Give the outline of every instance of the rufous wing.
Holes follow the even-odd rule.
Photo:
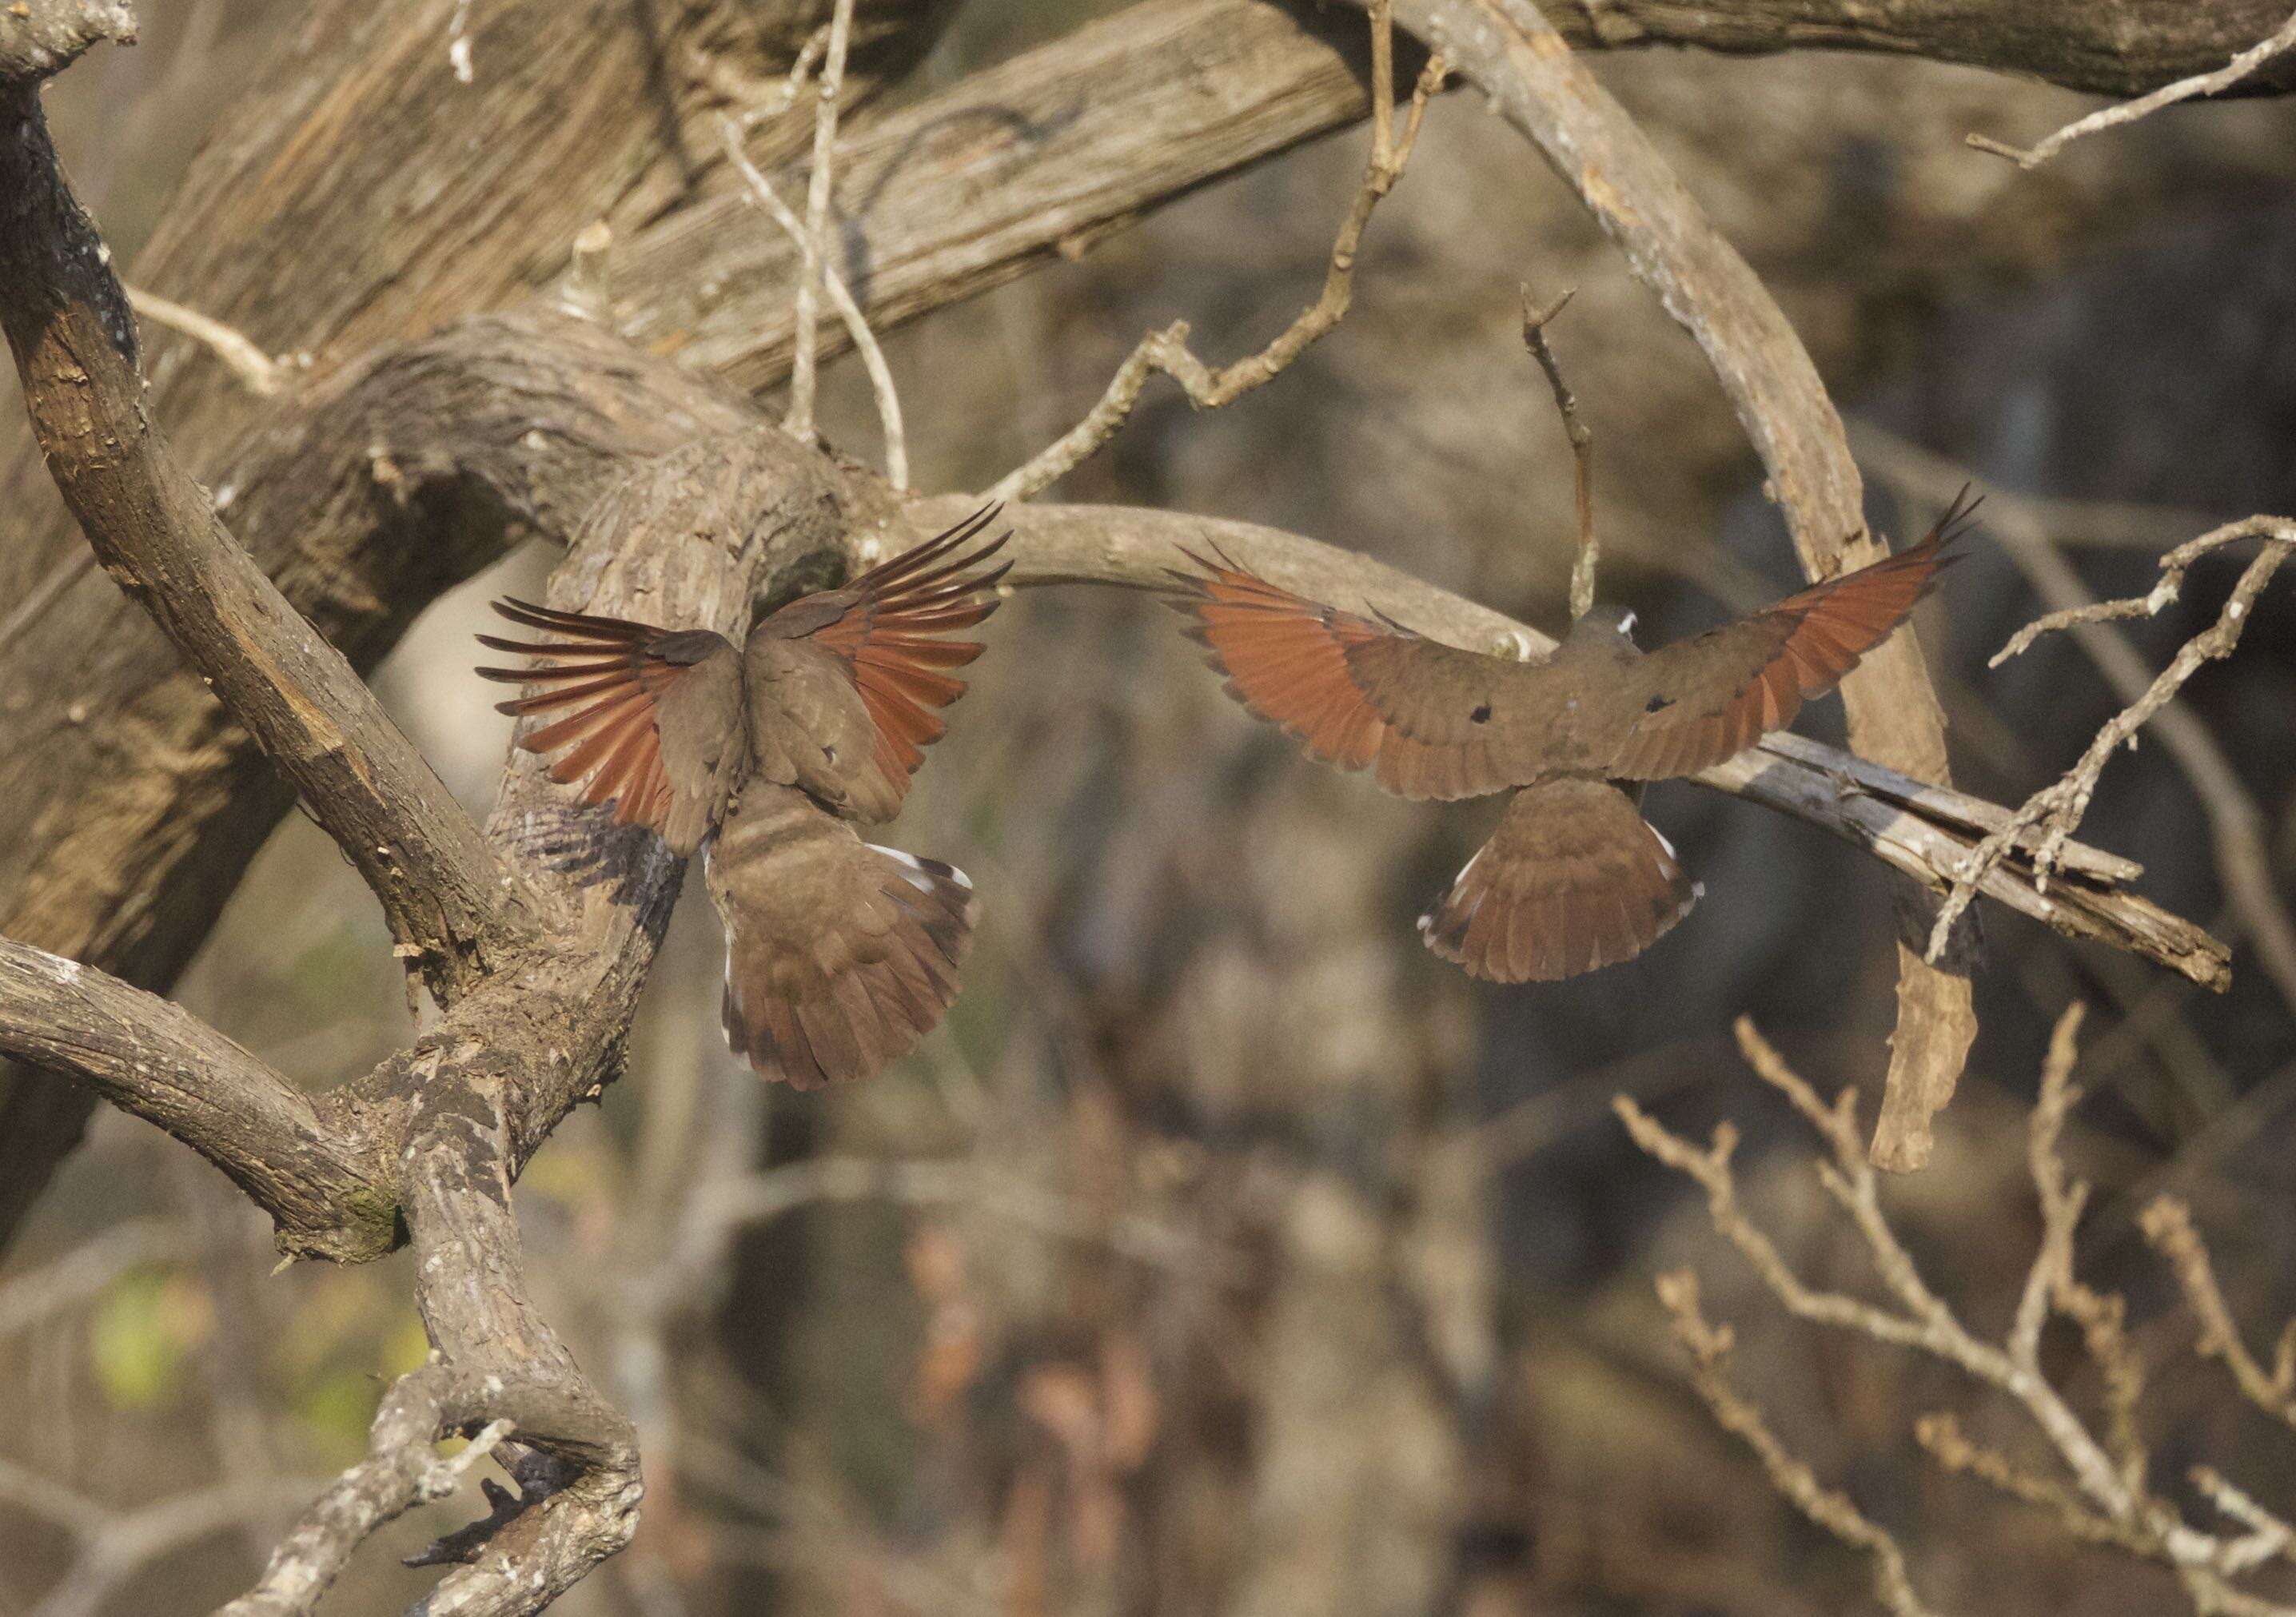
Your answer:
[[[551,636],[533,642],[479,635],[488,648],[538,659],[527,668],[479,667],[482,678],[528,686],[529,694],[498,704],[499,710],[522,717],[549,715],[519,735],[518,746],[541,755],[562,752],[548,772],[561,784],[586,780],[580,800],[593,805],[614,798],[616,822],[645,825],[660,833],[680,856],[693,853],[716,823],[741,772],[745,745],[738,653],[729,641],[709,630],[673,631],[627,620],[560,610],[505,598],[493,603],[495,611],[512,622]]]
[[[1685,877],[1670,849],[1624,792],[1602,781],[1563,780],[1519,791],[1493,836],[1460,872],[1447,895],[1419,926],[1429,948],[1480,978],[1504,983],[1558,980],[1623,961],[1641,953],[1688,914],[1702,890]]]
[[[745,788],[709,855],[707,878],[726,931],[727,963],[722,1018],[729,1046],[761,1075],[806,1090],[865,1078],[909,1050],[937,1025],[958,992],[958,968],[970,944],[974,908],[972,884],[955,868],[869,844],[801,791],[752,780]]]
[[[1296,595],[1226,561],[1185,551],[1199,571],[1171,570],[1167,601],[1192,620],[1186,633],[1207,649],[1209,663],[1226,676],[1227,692],[1255,715],[1282,726],[1315,756],[1349,770],[1372,765],[1382,786],[1406,798],[1448,800],[1489,793],[1517,782],[1507,761],[1511,698],[1523,690],[1525,666],[1426,640],[1397,625],[1362,617]]]
[[[1639,708],[1606,771],[1614,778],[1648,780],[1688,775],[1720,763],[1792,721],[1803,701],[1828,692],[1901,625],[1955,554],[1947,548],[1965,531],[1976,502],[1965,490],[1923,541],[1897,554],[1813,586],[1735,624],[1652,650],[1631,667]]]
[[[999,604],[996,588],[1011,564],[989,566],[1009,535],[965,549],[992,523],[1002,506],[990,504],[947,531],[863,573],[839,591],[799,599],[760,626],[763,633],[781,631],[834,654],[859,692],[874,728],[873,755],[883,788],[872,819],[888,818],[897,810],[924,751],[947,731],[939,711],[960,698],[967,685],[951,673],[972,663],[984,649],[980,642],[941,637],[981,624]]]

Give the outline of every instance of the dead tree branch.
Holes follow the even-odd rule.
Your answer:
[[[2217,95],[2237,86],[2296,45],[2296,14],[2291,14],[2273,34],[2238,53],[2221,68],[2177,80],[2135,100],[2087,116],[2062,128],[2030,149],[2021,149],[1974,132],[1965,137],[1970,147],[2009,159],[2027,172],[2044,164],[2075,140],[2108,129],[2134,123],[2167,106],[2195,98]]]
[[[2195,1528],[2149,1485],[2149,1454],[2136,1419],[2144,1372],[2122,1329],[2123,1300],[2087,1286],[2074,1274],[2074,1237],[2088,1188],[2067,1175],[2059,1149],[2062,1125],[2079,1096],[2071,1081],[2080,1009],[2075,1005],[2057,1023],[2030,1130],[2028,1158],[2044,1230],[2009,1330],[1998,1343],[1976,1335],[1926,1280],[1881,1207],[1878,1177],[1860,1146],[1854,1090],[1845,1090],[1829,1106],[1742,1017],[1736,1026],[1742,1052],[1759,1076],[1785,1097],[1827,1145],[1816,1178],[1857,1234],[1890,1302],[1881,1304],[1808,1286],[1743,1206],[1731,1164],[1737,1134],[1726,1122],[1704,1150],[1673,1133],[1622,1095],[1614,1105],[1638,1147],[1700,1185],[1712,1221],[1789,1314],[1939,1360],[2014,1403],[2047,1442],[2064,1476],[2040,1475],[1970,1441],[1949,1413],[1924,1418],[1920,1441],[1946,1470],[1966,1473],[2055,1517],[2067,1535],[2164,1565],[2176,1575],[2195,1613],[2284,1617],[2293,1609],[2235,1586],[2271,1554],[2268,1529],[2235,1509],[2225,1513],[2245,1531],[2234,1537]],[[2103,1384],[2103,1431],[2094,1431],[2043,1370],[2042,1328],[2052,1315],[2075,1323]],[[1794,1475],[1771,1474],[1792,1498]],[[2213,1342],[2204,1312],[2203,1353]],[[1669,1297],[1667,1305],[1681,1319],[1680,1298]]]
[[[1363,179],[1334,239],[1324,284],[1316,298],[1260,350],[1214,371],[1188,348],[1189,323],[1181,320],[1144,338],[1116,372],[1102,397],[1073,429],[995,484],[982,497],[1008,503],[1024,500],[1055,483],[1103,448],[1128,421],[1150,376],[1160,372],[1177,381],[1194,408],[1217,410],[1271,380],[1340,323],[1351,306],[1354,274],[1363,234],[1377,205],[1401,178],[1417,139],[1429,100],[1441,86],[1447,69],[1440,53],[1430,56],[1414,85],[1399,136],[1389,93],[1394,72],[1391,0],[1365,0],[1371,25],[1373,136]]]
[[[816,88],[811,165],[794,312],[796,339],[791,372],[790,401],[783,429],[802,443],[815,441],[816,327],[821,276],[826,260],[829,209],[838,118],[852,25],[853,0],[834,0],[821,74]]]
[[[2268,1373],[2247,1348],[2215,1277],[2212,1263],[2193,1222],[2189,1207],[2180,1199],[2164,1195],[2149,1203],[2139,1215],[2139,1224],[2148,1242],[2170,1263],[2186,1302],[2202,1328],[2196,1350],[2202,1357],[2221,1360],[2244,1399],[2281,1422],[2296,1427],[2296,1322],[2284,1329],[2276,1346],[2273,1364]]]
[[[193,339],[207,347],[255,395],[267,398],[286,390],[293,367],[290,362],[273,357],[241,332],[184,305],[131,285],[125,288],[129,305],[137,315]]]
[[[2215,737],[2187,706],[2173,699],[2152,714],[2151,729],[2191,786],[2209,821],[2219,878],[2228,905],[2285,1004],[2296,1011],[2296,925],[2276,889],[2264,813]],[[1987,487],[1987,526],[2035,588],[2053,617],[2061,619],[2124,705],[2143,701],[2155,677],[2128,640],[2102,619],[2079,618],[2097,605],[2060,550],[2060,533],[2018,495]],[[1864,454],[1887,478],[1927,501],[1946,501],[1971,481],[1964,470],[1895,436],[1862,425],[1854,435]],[[2015,818],[1989,830],[2022,837],[2030,852],[2038,853],[2043,835],[2033,824],[2018,826]],[[2020,632],[2020,644],[2030,645],[2031,635]]]
[[[1845,1544],[1866,1554],[1873,1562],[1875,1599],[1896,1617],[1930,1617],[1931,1612],[1914,1589],[1902,1550],[1890,1533],[1868,1518],[1845,1493],[1825,1488],[1808,1464],[1795,1458],[1771,1429],[1759,1409],[1735,1391],[1727,1376],[1727,1360],[1734,1344],[1729,1327],[1711,1324],[1702,1311],[1695,1273],[1686,1270],[1659,1277],[1656,1290],[1677,1339],[1693,1360],[1693,1385],[1718,1425],[1746,1444],[1759,1460],[1774,1488],[1808,1519]]]
[[[1545,373],[1572,453],[1578,548],[1570,576],[1569,606],[1573,621],[1585,616],[1595,605],[1599,550],[1594,512],[1592,434],[1579,417],[1577,403],[1546,335],[1546,328],[1569,304],[1577,289],[1567,289],[1542,310],[1533,303],[1528,283],[1523,288],[1523,336],[1526,347]]]
[[[2199,558],[2227,544],[2260,537],[2267,541],[2237,580],[2216,623],[2186,642],[2152,683],[2098,731],[2077,764],[2060,780],[2034,794],[2003,827],[1988,835],[1971,854],[1968,869],[1956,876],[1953,891],[1940,910],[1931,948],[1939,947],[1949,925],[1968,905],[1970,885],[2032,829],[2041,833],[2031,856],[2038,881],[2044,886],[2058,862],[2058,849],[2083,821],[2103,769],[2116,750],[2129,741],[2206,663],[2228,657],[2236,647],[2256,600],[2296,546],[2296,521],[2260,515],[2226,525],[2174,549],[2161,559],[2162,578],[2146,596],[2091,604],[2053,612],[2023,627],[1991,660],[1994,666],[2027,649],[2042,633],[2155,614],[2177,598],[2186,570]]]
[[[824,259],[819,267],[824,287],[839,314],[847,335],[862,359],[878,410],[884,446],[887,479],[897,491],[909,487],[905,425],[898,392],[890,369],[860,306],[836,267]],[[802,241],[805,226],[741,148],[738,127],[731,118],[720,120],[720,133],[728,159],[741,175],[751,198],[792,241]]]

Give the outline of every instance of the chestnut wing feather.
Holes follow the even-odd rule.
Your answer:
[[[660,833],[679,855],[691,854],[716,824],[740,775],[744,747],[738,657],[732,643],[707,630],[672,631],[625,619],[564,611],[507,598],[492,603],[498,615],[551,638],[529,642],[480,634],[488,648],[538,659],[528,668],[479,667],[482,678],[527,686],[529,694],[498,704],[499,710],[526,718],[551,715],[522,731],[517,745],[541,755],[562,752],[548,772],[561,784],[586,779],[580,800],[593,805],[614,798],[616,823],[643,824]]]
[[[1226,560],[1185,551],[1198,571],[1172,570],[1167,601],[1192,620],[1185,633],[1207,649],[1210,665],[1226,676],[1227,692],[1258,716],[1280,725],[1320,759],[1349,770],[1372,765],[1382,788],[1408,798],[1448,800],[1486,794],[1529,779],[1528,750],[1554,738],[1541,666],[1449,647],[1404,628],[1318,603],[1268,583]]]
[[[1718,764],[1792,721],[1803,701],[1832,690],[1869,652],[1893,633],[1956,555],[1947,548],[1965,531],[1976,503],[1966,489],[1920,543],[1862,568],[1824,581],[1734,624],[1652,650],[1628,671],[1636,713],[1609,761],[1607,772],[1614,778],[1648,780],[1688,775]]]
[[[865,817],[886,818],[898,808],[928,747],[947,731],[939,712],[962,695],[967,685],[951,673],[978,658],[984,647],[976,641],[940,638],[985,621],[999,602],[994,589],[1011,564],[989,565],[1010,535],[966,549],[993,521],[1002,506],[990,504],[941,534],[870,569],[837,592],[800,598],[759,625],[758,633],[800,640],[832,653],[863,700],[873,729],[873,759],[877,789],[855,792],[856,798],[882,807]]]

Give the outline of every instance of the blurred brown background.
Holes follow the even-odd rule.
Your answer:
[[[1864,1565],[1791,1514],[1688,1394],[1649,1280],[1692,1259],[1742,1338],[1738,1376],[1802,1455],[1897,1534],[1941,1610],[2150,1613],[2175,1599],[2168,1577],[2068,1545],[2042,1518],[1924,1463],[1907,1433],[1922,1410],[1985,1407],[1938,1369],[1781,1321],[1683,1186],[1631,1149],[1607,1106],[1626,1091],[1688,1133],[1737,1116],[1746,1188],[1804,1273],[1856,1286],[1858,1260],[1808,1178],[1808,1139],[1737,1061],[1728,1024],[1748,1011],[1823,1090],[1879,1078],[1895,973],[1878,869],[1805,826],[1681,786],[1657,788],[1650,809],[1709,892],[1692,919],[1643,960],[1567,985],[1483,989],[1420,951],[1411,923],[1486,829],[1492,804],[1409,805],[1311,765],[1229,706],[1164,614],[1137,597],[1063,590],[1015,601],[900,826],[901,845],[962,863],[984,894],[983,935],[947,1031],[878,1082],[824,1098],[760,1091],[718,1034],[718,933],[705,903],[681,906],[624,1082],[560,1133],[519,1188],[544,1308],[643,1431],[650,1496],[636,1545],[563,1602],[569,1613],[1799,1613],[1860,1608]],[[2214,519],[2296,506],[2296,110],[2270,102],[2177,110],[2027,174],[1961,145],[1971,128],[2030,141],[2085,108],[2083,98],[1967,69],[1815,53],[1747,61],[1670,52],[1592,60],[1784,302],[1847,413],[2029,494],[2110,504],[2055,533],[2096,592],[2142,592],[2157,553]],[[1553,337],[1597,438],[1606,586],[1663,640],[1785,591],[1796,574],[1751,457],[1702,360],[1537,159],[1465,92],[1437,102],[1410,173],[1373,224],[1349,321],[1270,388],[1207,416],[1167,388],[1057,494],[1250,518],[1361,550],[1537,623],[1559,625],[1570,559],[1570,466],[1545,388],[1519,344],[1519,286],[1580,291]],[[268,1231],[216,1173],[144,1126],[106,1114],[0,1273],[0,1614],[201,1611],[237,1592],[316,1478],[356,1457],[380,1389],[423,1349],[398,1260],[269,1276]],[[2273,1504],[2296,1486],[2287,1441],[2222,1399],[2130,1218],[2149,1188],[2189,1195],[2253,1338],[2294,1311],[2296,1018],[2243,951],[2226,1000],[1991,911],[1972,1066],[1926,1173],[1890,1187],[1917,1255],[1973,1323],[2001,1328],[2036,1238],[2022,1124],[2048,1023],[2074,997],[2094,1004],[2070,1156],[2097,1183],[2083,1272],[2129,1294],[2138,1341],[2162,1364],[2147,1418],[2166,1472],[2207,1458]],[[1357,129],[1212,187],[1062,265],[887,337],[922,487],[979,488],[1074,421],[1140,333],[1182,315],[1214,359],[1264,342],[1313,293],[1365,146]],[[373,902],[322,835],[294,820],[272,842],[177,997],[276,1065],[323,1087],[403,1041],[405,1000]],[[296,16],[281,0],[148,7],[142,46],[90,57],[48,97],[72,177],[127,265],[211,120]],[[1920,625],[1949,705],[1960,783],[2013,803],[2056,775],[2118,704],[2062,639],[1992,673],[1983,659],[2039,607],[1982,537]],[[529,551],[436,607],[380,676],[385,698],[454,788],[483,809],[509,732],[466,664],[488,594],[537,581],[550,558]],[[2191,696],[2269,820],[2282,895],[2296,869],[2296,606],[2284,590]],[[2146,863],[2150,895],[2205,922],[2225,903],[2191,788],[2155,747],[2114,763],[2084,836]],[[1106,4],[974,3],[903,93],[913,96],[1110,10]],[[159,1547],[138,1572],[83,1600],[70,1541],[19,1496],[28,1475],[80,1495]],[[426,1585],[371,1550],[325,1610],[396,1612]],[[2220,562],[2138,639],[2156,662],[2213,615],[2233,574]],[[827,434],[865,459],[876,431],[858,367],[828,372]],[[1934,515],[1936,489],[1898,490],[1875,458],[1874,519],[1902,539]],[[463,1516],[467,1500],[390,1528],[391,1556]],[[206,1519],[164,1509],[249,1478]]]

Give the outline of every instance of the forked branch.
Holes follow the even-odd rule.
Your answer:
[[[1930,943],[1932,954],[1944,948],[1949,928],[1972,901],[1977,882],[2038,829],[2038,839],[2030,855],[2038,885],[2045,889],[2064,845],[2084,820],[2105,764],[2204,665],[2229,656],[2238,644],[2257,599],[2296,544],[2296,520],[2259,515],[2226,525],[2176,548],[2161,559],[2161,578],[2146,595],[2087,605],[2048,614],[2021,629],[1990,661],[1996,666],[2029,648],[2041,634],[2078,625],[2155,615],[2177,598],[2187,569],[2202,556],[2231,543],[2261,538],[2265,543],[2241,575],[2214,624],[2188,641],[2144,692],[2101,728],[2075,765],[2059,780],[2034,794],[2002,827],[1987,837],[1970,854],[1938,917]]]
[[[2246,1493],[2211,1470],[2194,1480],[2238,1531],[2197,1528],[2151,1485],[2149,1451],[2137,1418],[2145,1370],[2122,1328],[2123,1300],[2082,1283],[2074,1270],[2075,1234],[2088,1189],[2067,1173],[2059,1147],[2064,1123],[2080,1095],[2071,1082],[2080,1012],[2075,1005],[2057,1023],[2029,1131],[2028,1163],[2041,1214],[2042,1234],[2008,1331],[1998,1343],[1978,1335],[1927,1281],[1880,1205],[1878,1176],[1860,1148],[1854,1091],[1844,1090],[1830,1106],[1742,1018],[1738,1040],[1750,1065],[1816,1129],[1827,1148],[1816,1174],[1864,1246],[1886,1303],[1820,1290],[1804,1282],[1742,1202],[1731,1160],[1735,1134],[1726,1123],[1704,1149],[1671,1132],[1623,1096],[1614,1105],[1638,1146],[1702,1187],[1714,1224],[1789,1314],[1947,1363],[2020,1409],[2054,1453],[2062,1474],[2042,1474],[1970,1440],[1950,1412],[1926,1416],[1916,1429],[1921,1444],[1945,1470],[1981,1480],[2010,1498],[2049,1514],[2067,1535],[2167,1567],[2197,1613],[2282,1617],[2295,1610],[2240,1587],[2239,1580],[2287,1550],[2291,1535]],[[1758,1413],[1715,1382],[1728,1330],[1705,1322],[1686,1275],[1662,1278],[1660,1293],[1694,1360],[1701,1391],[1725,1426],[1755,1448],[1775,1485],[1816,1521],[1876,1556],[1876,1594],[1893,1613],[1920,1610],[1894,1542],[1784,1452]],[[2046,1373],[2040,1348],[2044,1326],[2053,1316],[2075,1324],[2103,1389],[2102,1429],[2094,1429]],[[2156,1241],[2170,1253],[2203,1319],[2202,1353],[2238,1342],[2190,1226],[2161,1214]],[[2271,1397],[2276,1387],[2250,1362],[2257,1392]]]

